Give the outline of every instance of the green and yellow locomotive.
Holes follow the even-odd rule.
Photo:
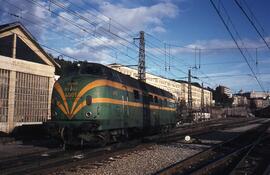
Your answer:
[[[163,129],[173,127],[176,121],[176,106],[175,101],[170,93],[135,79],[102,65],[94,63],[85,63],[78,66],[74,67],[69,76],[63,76],[55,83],[52,98],[52,119],[47,123],[51,131],[55,131],[67,144],[86,143],[108,142],[133,135],[140,134],[158,132]]]

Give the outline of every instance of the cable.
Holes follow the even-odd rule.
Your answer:
[[[60,15],[53,11],[51,11],[35,1],[36,0],[25,0],[31,3],[33,3],[42,8],[57,16],[58,16],[72,25],[78,28],[82,31],[88,34],[90,34],[90,36],[92,36],[98,39],[99,40],[104,41],[99,38],[93,35],[93,33],[91,32],[83,26],[79,24],[74,23],[72,20],[61,15]],[[114,47],[112,47],[105,45],[107,46],[103,46],[109,48],[110,48],[114,50],[117,50],[124,55],[134,60],[136,60],[136,59],[128,55],[122,51]],[[102,36],[101,34],[98,35]],[[96,33],[98,33],[97,31]]]
[[[253,70],[246,57],[242,50],[239,46],[235,38],[231,32],[228,26],[223,18],[220,13],[218,9],[214,3],[213,0],[210,0],[211,3],[217,13],[225,27],[228,32],[235,43],[240,52],[247,64],[252,73],[256,80],[263,92],[265,92],[264,88],[263,87],[258,78]]]
[[[185,64],[183,65],[186,66],[188,68],[193,67],[191,65],[187,64],[186,64],[184,60],[180,58],[176,58],[171,55],[169,56],[173,59],[178,59],[183,60],[181,61]],[[147,34],[147,35],[152,37],[158,41],[162,42],[162,41],[149,34]],[[214,81],[217,85],[217,81],[216,83],[213,79],[209,78],[207,79]],[[205,73],[200,70],[201,73],[205,75],[207,75]],[[165,60],[167,56],[166,52],[165,51]],[[177,68],[176,67],[172,65],[171,67]],[[159,52],[162,54],[162,51]],[[187,74],[185,71],[184,74]],[[166,45],[166,43],[163,44]],[[181,72],[183,72],[182,70]]]
[[[19,16],[13,13],[10,13],[1,9],[0,10],[1,11],[4,13],[6,13],[14,17],[22,19],[34,25],[38,25],[36,26],[40,28],[45,28],[57,34],[59,34],[51,29],[53,28],[43,27],[23,17],[19,17]],[[63,35],[61,36],[67,37],[65,38],[72,40],[70,41],[74,41],[74,38],[70,37],[66,35],[61,34]],[[92,51],[96,51],[95,48],[89,47],[88,45],[84,44],[82,45],[84,45],[91,49]],[[105,54],[111,57],[113,57],[113,56],[107,53],[104,53],[103,50],[101,51],[100,52]]]
[[[78,25],[76,26],[74,26],[80,29],[82,31],[89,34],[89,32],[86,28],[80,25]],[[72,20],[70,19],[65,19],[65,21],[66,21],[73,25],[75,24],[76,25]],[[58,16],[60,15],[54,12],[50,11],[52,13],[57,16]],[[107,47],[112,49],[115,50],[120,50],[112,47],[111,47]],[[32,1],[33,3],[37,5],[37,4],[41,5],[35,1]],[[155,56],[156,59],[155,60],[159,61],[159,58]],[[160,64],[159,66],[155,61],[154,64],[158,65],[160,68]],[[155,58],[153,58],[148,55],[146,56],[149,57],[153,59]],[[175,77],[177,76],[171,73],[171,75],[175,76]],[[127,56],[129,57],[131,57],[125,54],[122,54]],[[181,69],[175,69],[178,71]],[[43,8],[45,7],[41,6],[39,6]],[[90,33],[91,37],[92,35],[92,33]],[[50,10],[48,9],[44,8],[47,10]],[[27,0],[27,1],[31,2],[28,0]],[[121,53],[123,53],[122,50]],[[97,38],[96,36],[95,38]],[[101,41],[103,41],[102,39]],[[63,54],[62,52],[61,54]],[[134,60],[136,60],[135,58]],[[52,51],[52,48],[51,49]]]
[[[261,29],[264,34],[267,35],[265,32],[264,28],[262,26],[254,14],[249,6],[245,0],[243,0],[243,1],[247,8],[249,12],[257,23]]]
[[[263,37],[261,33],[258,29],[254,23],[243,8],[238,1],[239,0],[234,0],[234,1],[240,9],[244,14],[250,23],[256,31],[257,33],[261,38],[264,42],[270,51],[270,46],[269,45],[266,41],[264,37]]]
[[[90,24],[93,25],[89,20],[76,12],[72,10],[70,10],[66,8],[62,5],[60,4],[62,3],[57,3],[54,1],[52,1],[53,4],[72,14],[76,16]],[[134,44],[132,43],[131,43],[127,40],[126,39],[119,36],[111,32],[106,31],[103,27],[101,27],[99,28],[104,30],[103,31],[107,32],[114,35],[115,36],[119,38],[124,40],[125,41],[130,44]],[[35,1],[36,0],[31,0],[31,2],[35,2],[35,4],[37,4],[42,7],[45,8],[40,4]],[[153,56],[151,57],[155,57],[155,56],[149,53],[148,56],[149,54]],[[54,13],[56,15],[61,16],[61,15]],[[83,31],[86,31],[87,32],[84,28]],[[120,44],[124,46],[121,42]],[[62,18],[66,18],[64,17],[62,16]],[[44,8],[47,10],[49,9]],[[98,32],[96,31],[95,31],[96,33]],[[131,49],[130,46],[129,49]],[[126,55],[126,56],[130,57],[127,55]],[[54,11],[49,11],[52,12]],[[30,0],[26,0],[28,1]],[[76,27],[78,27],[77,25]]]
[[[130,37],[133,38],[134,36],[134,34],[130,34],[124,30],[116,26],[111,23],[113,21],[123,28],[126,28],[127,31],[131,31],[131,30],[122,25],[109,17],[103,14],[91,6],[92,10],[93,9],[104,16],[105,17],[110,20],[109,23],[105,20],[103,18],[99,17],[96,15],[92,13],[88,10],[86,10],[86,8],[81,7],[77,5],[74,3],[73,3],[69,0],[64,0],[70,3],[72,5],[78,8],[79,9],[86,11],[87,13],[93,16],[94,16],[99,19],[106,23],[110,26],[114,26],[115,28],[120,30],[122,32],[126,34]],[[83,1],[81,2],[84,2],[89,8],[89,4],[87,2]]]
[[[215,78],[222,77],[234,77],[245,76],[254,77],[250,74],[233,74],[229,75],[218,75],[208,76],[211,77]],[[270,75],[270,73],[258,73],[261,75]],[[203,77],[198,77],[201,78],[205,78]]]

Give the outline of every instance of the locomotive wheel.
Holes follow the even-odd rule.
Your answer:
[[[64,127],[60,129],[60,136],[63,143],[62,148],[64,150],[66,150],[70,148],[70,147],[68,143],[68,137],[67,132],[65,127]]]
[[[68,140],[67,132],[65,128],[66,127],[64,127],[60,129],[60,136],[63,143],[64,144],[68,141],[67,138]]]
[[[97,142],[98,146],[102,147],[106,146],[107,142],[106,138],[102,135],[98,135],[97,138]]]
[[[110,144],[110,133],[108,132],[104,132],[102,133],[98,133],[94,136],[92,141],[89,142],[89,144],[95,147],[103,147],[107,145],[109,142]]]

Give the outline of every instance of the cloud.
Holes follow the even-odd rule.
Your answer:
[[[110,60],[114,57],[110,55],[110,51],[108,50],[102,49],[104,50],[99,50],[97,53],[95,50],[88,47],[77,48],[66,47],[61,49],[61,51],[65,54],[76,58],[80,60],[84,60],[94,62],[103,63],[101,64],[106,64],[110,63]]]
[[[165,28],[160,26],[157,26],[153,28],[152,31],[153,32],[162,33],[166,32],[166,29]]]
[[[125,52],[130,52],[127,54],[134,54],[134,51],[129,50],[124,45],[132,47],[129,43],[133,43],[133,36],[127,35],[133,32],[139,33],[137,32],[141,30],[147,30],[150,32],[156,32],[160,33],[167,32],[164,23],[165,20],[175,18],[179,12],[179,8],[170,1],[159,1],[152,5],[148,6],[137,5],[130,7],[129,3],[124,3],[120,2],[116,4],[111,2],[92,0],[87,2],[87,6],[85,5],[85,1],[79,0],[80,1],[61,2],[64,6],[77,12],[82,18],[72,14],[56,6],[45,1],[38,1],[38,3],[45,8],[26,1],[22,4],[20,0],[11,0],[9,1],[3,1],[4,5],[0,7],[0,9],[13,14],[18,15],[23,18],[14,17],[0,10],[0,23],[7,23],[20,20],[24,25],[40,43],[61,51],[68,55],[78,58],[89,59],[96,61],[104,62],[109,59],[111,53],[115,54],[115,50],[119,50]],[[101,12],[99,12],[89,6],[89,4],[95,4],[95,8]],[[58,15],[56,15],[51,13],[48,9],[49,9]],[[123,39],[116,37],[116,34],[122,37]],[[82,7],[78,8],[72,4]],[[137,48],[135,48],[136,52],[137,54]],[[58,54],[52,53],[56,56]]]
[[[90,37],[92,38],[83,39],[85,40],[80,43],[85,44],[90,47],[95,47],[110,46],[116,47],[120,45],[119,41],[120,42],[121,41],[113,40],[112,40],[106,37],[103,36],[98,38]]]
[[[241,88],[242,89],[246,91],[258,90],[260,91],[261,89],[253,75],[249,72],[243,72],[242,69],[245,64],[243,63],[244,64],[239,64],[239,68],[233,68],[227,71],[220,72],[215,72],[206,74],[206,76],[210,77],[210,80],[211,80],[219,84],[219,85],[223,85],[228,87],[232,89],[234,92],[238,92]],[[270,75],[270,74],[266,73],[267,74],[257,74],[257,76],[262,84],[263,84],[263,86],[267,87],[266,84],[269,83]],[[209,79],[207,78],[200,78],[208,81],[209,81]]]
[[[12,22],[19,21],[23,22],[26,28],[31,31],[31,32],[35,37],[39,38],[41,35],[45,30],[44,28],[38,26],[37,24],[41,23],[42,19],[46,19],[49,23],[51,18],[49,14],[51,13],[46,10],[31,3],[28,3],[27,1],[23,3],[19,0],[10,0],[8,1],[2,1],[1,4],[3,4],[0,8],[0,23],[8,23]],[[46,3],[41,1],[41,5],[45,5]]]
[[[142,6],[133,8],[129,8],[124,6],[120,4],[112,4],[108,2],[107,3],[103,3],[99,4],[99,9],[100,9],[102,13],[108,16],[127,28],[131,29],[133,31],[148,30],[155,29],[156,31],[163,32],[166,30],[163,26],[164,22],[162,21],[167,18],[174,18],[178,15],[179,11],[179,9],[177,6],[170,2],[161,2],[157,4],[150,6]]]

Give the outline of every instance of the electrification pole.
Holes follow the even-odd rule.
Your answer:
[[[204,91],[203,82],[201,86],[202,86],[201,89],[202,87],[201,92],[201,111],[204,112]]]
[[[142,31],[140,32],[140,36],[139,38],[135,38],[133,39],[138,39],[140,40],[139,49],[139,55],[138,70],[138,78],[139,80],[144,82],[146,81],[145,68],[145,44],[144,35],[144,31]]]
[[[191,81],[191,71],[189,68],[188,73],[188,108],[190,112],[192,109],[192,96]]]

